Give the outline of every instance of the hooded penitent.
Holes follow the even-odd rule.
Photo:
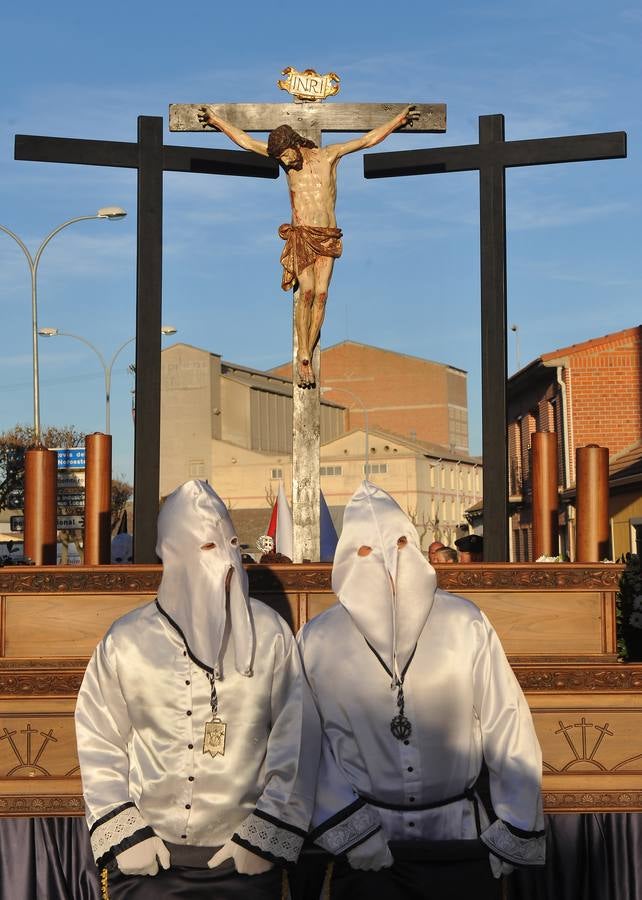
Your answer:
[[[435,571],[421,553],[418,534],[408,517],[390,495],[372,483],[364,481],[346,506],[342,533],[337,546],[332,573],[332,587],[340,602],[349,613],[356,626],[390,672],[395,682],[399,682],[411,658],[432,607],[436,585]]]
[[[166,499],[159,515],[156,551],[163,563],[163,572],[157,600],[162,611],[182,633],[188,652],[195,662],[218,675],[221,650],[228,620],[235,653],[236,668],[242,674],[251,676],[254,650],[253,626],[250,613],[247,575],[242,564],[239,543],[225,504],[207,482],[194,480],[183,484]],[[226,585],[229,577],[229,599]]]

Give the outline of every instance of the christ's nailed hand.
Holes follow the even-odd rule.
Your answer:
[[[409,105],[403,112],[402,126],[409,125],[411,128],[414,122],[419,119],[420,114],[415,105]]]
[[[207,106],[202,106],[204,107],[200,107],[197,116],[198,120],[202,125],[203,129],[208,126],[215,129],[217,127],[213,121],[212,122],[211,112]]]

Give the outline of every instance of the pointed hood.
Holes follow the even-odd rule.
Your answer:
[[[418,534],[408,517],[390,495],[370,482],[364,481],[346,506],[342,533],[337,545],[332,573],[333,590],[363,636],[377,653],[395,678],[399,679],[409,661],[432,607],[436,585],[435,571],[421,553]]]
[[[158,603],[164,613],[182,633],[189,654],[197,663],[218,676],[221,648],[229,609],[231,635],[235,651],[236,668],[242,674],[251,676],[254,652],[253,625],[250,612],[247,574],[242,564],[239,542],[225,504],[207,482],[194,480],[183,484],[167,498],[159,514],[156,553],[163,561],[163,572],[158,594]],[[226,603],[226,582],[229,576],[229,607]]]

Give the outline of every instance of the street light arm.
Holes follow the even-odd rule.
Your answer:
[[[5,226],[0,225],[0,230],[12,238],[19,245],[26,257],[31,271],[33,271],[34,265],[34,261],[29,250],[19,236]]]
[[[48,235],[45,238],[40,245],[33,261],[34,272],[37,269],[41,255],[47,245],[55,235],[65,228],[77,222],[99,218],[99,216],[94,214],[95,215],[87,215],[73,218],[63,223],[57,227]]]
[[[59,330],[56,331],[57,335],[62,336],[66,336],[73,338],[82,342],[92,349],[99,358],[104,370],[107,368],[104,356],[96,346],[87,339],[79,335]]]
[[[108,369],[110,373],[116,360],[116,359],[124,348],[137,339],[133,337],[127,340],[120,345],[113,355],[109,364]]]

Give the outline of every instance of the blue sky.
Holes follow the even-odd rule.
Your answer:
[[[642,6],[624,2],[452,2],[448,4],[352,2],[328,11],[327,5],[193,2],[184,8],[117,0],[100,6],[68,0],[64,4],[34,3],[2,12],[0,171],[0,223],[17,233],[33,251],[57,224],[105,205],[122,205],[130,214],[121,222],[87,221],[67,228],[45,249],[39,271],[39,324],[76,333],[93,342],[107,357],[134,332],[136,183],[131,171],[13,161],[13,137],[17,133],[135,141],[137,115],[166,116],[169,102],[288,102],[274,84],[285,66],[338,72],[342,80],[338,101],[446,102],[449,111],[446,135],[390,136],[385,150],[475,143],[479,115],[504,113],[507,140],[625,130],[629,140],[629,159],[512,170],[507,173],[509,322],[519,325],[521,365],[548,350],[641,323],[641,130]],[[473,173],[365,181],[360,153],[341,162],[336,219],[344,231],[344,255],[335,267],[323,337],[326,346],[348,338],[448,363],[468,370],[472,453],[481,449],[479,319],[478,178]],[[178,328],[177,339],[221,353],[225,359],[262,369],[284,362],[290,355],[290,299],[280,288],[278,225],[290,218],[285,182],[170,173],[165,176],[164,239],[164,322]],[[0,232],[0,301],[3,341],[0,363],[0,430],[32,418],[30,293],[27,265],[17,245]],[[46,424],[74,424],[85,431],[101,430],[104,421],[103,376],[97,358],[79,342],[61,337],[41,341],[42,420]],[[133,435],[130,406],[132,347],[122,353],[114,368],[112,398],[115,474],[132,475]],[[172,134],[165,130],[165,143],[230,147],[224,136]],[[510,371],[515,369],[515,339],[510,334]]]

